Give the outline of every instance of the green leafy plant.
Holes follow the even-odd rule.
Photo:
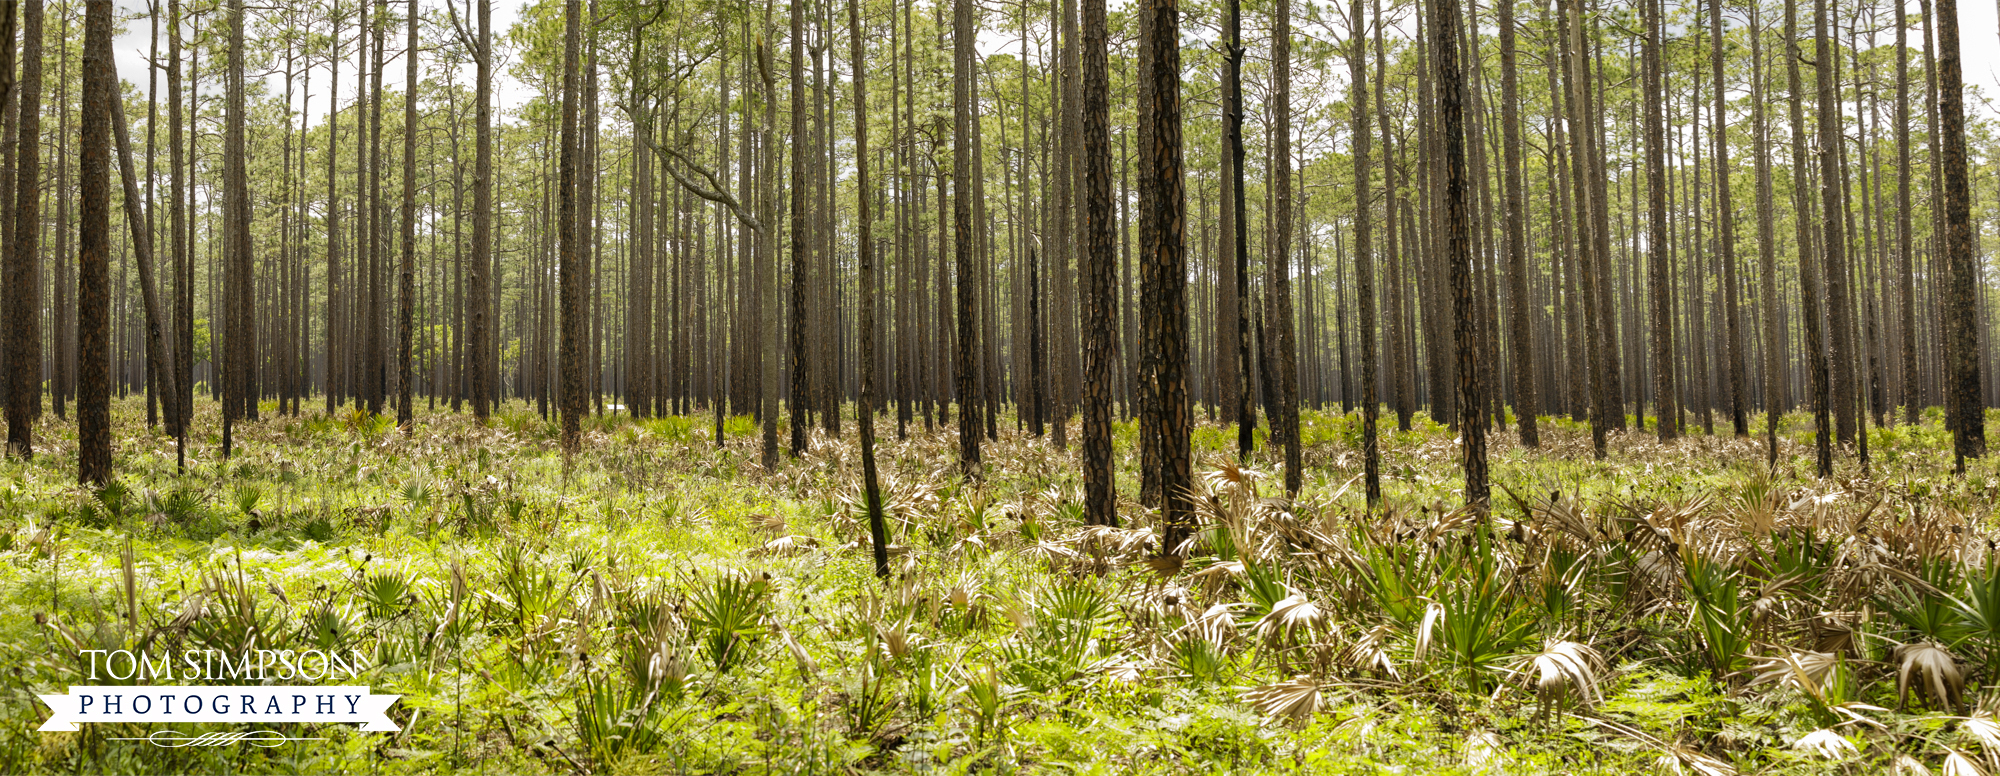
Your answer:
[[[1682,581],[1699,627],[1700,646],[1708,667],[1717,682],[1725,682],[1749,663],[1748,649],[1751,645],[1750,621],[1740,599],[1738,570],[1714,557],[1685,546],[1681,550]]]
[[[1484,692],[1502,664],[1525,646],[1536,624],[1535,613],[1521,602],[1515,600],[1498,574],[1489,532],[1483,527],[1475,529],[1472,548],[1457,582],[1446,585],[1426,618],[1425,627],[1431,631],[1430,641],[1442,649],[1450,664],[1457,669],[1466,690],[1475,693]]]
[[[765,577],[743,573],[730,573],[716,576],[706,585],[698,589],[691,602],[692,608],[689,623],[708,658],[718,672],[726,672],[747,658],[759,642],[770,601],[770,581]]]

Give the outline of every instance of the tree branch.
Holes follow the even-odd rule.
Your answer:
[[[645,133],[633,133],[661,158],[663,170],[683,188],[700,198],[726,206],[745,226],[760,233],[766,232],[764,224],[735,198],[726,193],[726,187],[720,183],[714,173],[682,155],[678,150],[661,145],[653,140],[650,123],[640,118],[630,106],[621,102],[617,105],[637,124],[644,125]],[[691,169],[708,183],[709,189],[690,179],[668,162],[676,162]]]

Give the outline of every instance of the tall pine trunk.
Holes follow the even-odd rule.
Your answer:
[[[1085,520],[1095,525],[1117,525],[1116,498],[1111,419],[1114,364],[1118,362],[1115,281],[1116,224],[1113,219],[1109,114],[1108,37],[1105,0],[1081,0],[1081,163],[1083,170],[1082,211],[1083,251],[1079,265],[1082,295],[1084,361],[1081,394],[1083,465],[1085,480]]]
[[[1747,409],[1744,397],[1745,368],[1744,347],[1741,332],[1735,247],[1736,214],[1733,208],[1727,138],[1727,103],[1724,79],[1724,38],[1722,0],[1710,0],[1711,56],[1714,96],[1714,122],[1712,134],[1715,146],[1715,185],[1718,218],[1715,225],[1719,233],[1722,293],[1724,312],[1726,379],[1733,433],[1739,437],[1748,435]]]
[[[112,52],[112,0],[87,0],[85,7],[85,37],[82,63],[83,101],[80,122],[80,208],[77,328],[79,355],[78,407],[79,482],[102,487],[111,480],[110,399],[110,290],[109,261],[111,252],[109,170],[111,109],[116,96],[117,77]]]
[[[859,354],[860,388],[857,421],[863,467],[865,507],[868,518],[875,572],[880,577],[888,577],[887,531],[877,474],[874,447],[874,405],[877,365],[875,359],[875,263],[872,230],[873,199],[871,195],[869,174],[865,42],[858,7],[859,0],[848,0],[847,5],[850,29],[851,63],[854,91],[853,106],[854,113],[858,258],[860,279],[859,292]]]
[[[1646,162],[1648,189],[1648,276],[1651,306],[1652,349],[1657,437],[1663,443],[1673,442],[1678,436],[1680,410],[1675,384],[1672,313],[1669,292],[1668,265],[1669,238],[1665,154],[1662,55],[1664,29],[1660,0],[1642,0],[1645,7],[1644,63]]]
[[[1291,0],[1276,0],[1272,33],[1273,83],[1272,102],[1273,163],[1272,182],[1275,214],[1270,252],[1272,284],[1270,293],[1274,316],[1278,411],[1273,422],[1273,433],[1282,437],[1285,448],[1285,486],[1288,494],[1296,497],[1302,485],[1303,464],[1299,436],[1299,390],[1296,323],[1291,288],[1292,245],[1294,234],[1294,206],[1291,179]]]
[[[559,369],[560,375],[558,408],[561,425],[561,443],[566,453],[575,453],[580,443],[580,418],[587,409],[584,393],[584,277],[580,250],[578,184],[579,173],[580,41],[582,19],[579,0],[565,0],[557,197],[558,282],[560,298]]]
[[[1938,64],[1942,183],[1944,192],[1943,279],[1940,297],[1946,359],[1945,380],[1949,413],[1953,416],[1954,448],[1957,471],[1964,473],[1966,458],[1983,456],[1985,449],[1983,403],[1981,399],[1980,368],[1975,297],[1978,278],[1970,219],[1970,200],[1957,8],[1956,0],[1938,0]]]
[[[1496,0],[1501,51],[1504,203],[1510,308],[1509,333],[1514,380],[1514,400],[1521,444],[1529,448],[1539,448],[1538,414],[1540,407],[1530,294],[1528,285],[1529,261],[1526,233],[1528,215],[1523,192],[1514,0]],[[1357,263],[1364,344],[1364,378],[1368,383],[1364,393],[1370,406],[1365,426],[1373,434],[1374,373],[1372,281],[1364,264]],[[1366,130],[1357,122],[1357,167],[1357,192],[1365,199],[1367,188],[1365,168],[1366,140],[1358,138]],[[1358,261],[1366,257],[1368,232],[1365,226],[1359,228],[1357,243]],[[1355,68],[1357,102],[1365,103],[1366,93],[1359,64]],[[1370,497],[1379,501],[1379,482]],[[1373,439],[1369,439],[1369,455],[1373,455]],[[1358,26],[1359,7],[1355,11]]]
[[[1477,375],[1479,354],[1470,233],[1471,180],[1467,161],[1464,75],[1460,59],[1459,14],[1457,0],[1432,0],[1428,22],[1431,61],[1438,100],[1442,155],[1443,213],[1442,258],[1447,270],[1451,310],[1452,338],[1455,354],[1465,503],[1483,512],[1489,502],[1485,440],[1486,426],[1485,407]]]
[[[1381,503],[1378,425],[1379,404],[1377,378],[1376,316],[1372,238],[1371,166],[1366,49],[1367,35],[1362,0],[1352,0],[1349,22],[1352,48],[1349,61],[1351,76],[1355,219],[1354,256],[1357,304],[1360,318],[1361,378],[1361,406],[1363,429],[1364,487],[1366,502],[1371,510]],[[1513,35],[1511,10],[1502,10],[1503,67],[1507,71],[1506,92],[1510,132],[1512,127],[1513,89],[1512,73]],[[1512,175],[1516,168],[1514,156],[1510,153],[1510,208],[1518,208],[1518,178]],[[1534,437],[1532,416],[1524,411],[1522,429],[1525,445]],[[1517,299],[1517,317],[1525,310]],[[1510,8],[1510,3],[1503,0],[1502,9]]]
[[[1909,53],[1906,18],[1899,5],[1896,15],[1896,110],[1895,131],[1897,147],[1897,281],[1900,298],[1899,361],[1901,372],[1899,400],[1903,408],[1904,422],[1914,425],[1919,422],[1922,401],[1921,378],[1918,371],[1916,338],[1917,334],[1914,273],[1914,244],[1912,234],[1912,202],[1909,179],[1913,176],[1910,150]]]
[[[974,230],[973,207],[970,200],[972,159],[971,114],[974,110],[975,29],[973,0],[953,0],[953,157],[952,186],[953,258],[956,276],[956,312],[957,346],[954,372],[955,392],[959,408],[960,464],[967,476],[978,476],[981,457],[979,408],[975,391],[979,325],[975,317],[977,285],[973,266]]]
[[[1141,218],[1148,223],[1142,232],[1142,329],[1151,335],[1142,364],[1141,383],[1149,383],[1152,394],[1144,411],[1152,414],[1157,436],[1158,497],[1162,505],[1163,553],[1178,553],[1193,529],[1191,433],[1192,416],[1186,380],[1188,329],[1186,301],[1185,206],[1182,141],[1180,29],[1178,0],[1144,0],[1137,12],[1142,13],[1144,61],[1140,71],[1141,110],[1138,117],[1144,132],[1140,155]]]
[[[399,304],[398,400],[397,415],[399,424],[408,425],[413,419],[413,371],[414,299],[416,291],[414,282],[416,205],[415,158],[417,123],[416,103],[419,84],[417,26],[418,11],[417,0],[410,0],[404,57],[406,63],[402,203],[403,214]]]

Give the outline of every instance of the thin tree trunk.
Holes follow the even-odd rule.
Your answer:
[[[581,96],[580,40],[582,20],[579,0],[565,0],[564,22],[557,222],[560,304],[560,380],[558,409],[561,417],[561,443],[566,454],[573,454],[580,446],[580,418],[586,410],[583,368],[585,325],[583,300],[585,279],[581,262],[579,226],[579,111]]]
[[[856,155],[858,251],[860,279],[859,306],[859,349],[860,391],[857,418],[863,468],[865,505],[868,518],[875,571],[878,577],[888,577],[887,531],[877,476],[874,448],[875,339],[875,283],[874,248],[872,234],[872,203],[869,176],[865,42],[857,0],[847,0],[850,34]],[[794,118],[795,130],[803,123]],[[793,63],[798,62],[795,45]]]
[[[1515,393],[1514,402],[1522,446],[1539,448],[1538,415],[1540,408],[1528,279],[1527,214],[1523,188],[1515,36],[1514,3],[1510,0],[1497,1],[1501,57],[1504,196],[1510,306],[1510,333]],[[1371,439],[1365,444],[1373,456],[1374,375],[1372,282],[1365,264],[1358,263],[1361,281],[1359,286],[1364,344],[1364,379],[1369,381],[1364,393],[1370,408],[1366,423]],[[1357,123],[1357,171],[1357,191],[1364,197],[1367,190],[1365,166],[1366,140],[1358,138],[1366,129]],[[1357,230],[1358,261],[1366,260],[1368,232],[1365,226]],[[1366,100],[1360,65],[1355,65],[1357,102]],[[1379,482],[1371,491],[1371,501],[1379,501]]]
[[[227,121],[224,140],[224,197],[225,263],[230,266],[228,285],[234,302],[226,312],[225,363],[222,376],[224,409],[223,458],[232,454],[234,421],[254,417],[255,396],[251,394],[255,341],[251,312],[254,283],[250,197],[247,180],[247,160],[244,41],[246,20],[242,0],[230,0],[226,104]]]
[[[1736,214],[1733,208],[1727,140],[1727,95],[1724,82],[1724,46],[1722,0],[1710,0],[1711,55],[1714,95],[1714,121],[1712,132],[1715,148],[1715,189],[1717,200],[1716,228],[1719,233],[1722,293],[1725,323],[1726,379],[1733,433],[1740,437],[1748,435],[1747,409],[1744,397],[1745,363],[1741,332],[1735,252],[1735,234]]]
[[[1838,442],[1851,445],[1856,434],[1854,348],[1848,289],[1849,278],[1845,224],[1845,201],[1839,157],[1844,138],[1835,63],[1838,56],[1828,29],[1830,22],[1826,0],[1815,0],[1815,67],[1818,89],[1818,133],[1823,236],[1821,246],[1830,332],[1831,396]]]
[[[159,383],[164,413],[171,418],[178,414],[179,393],[173,371],[170,367],[171,355],[165,342],[163,310],[156,293],[152,235],[144,226],[151,221],[140,200],[129,135],[121,102],[112,101],[113,126],[123,183],[125,217],[131,233],[146,321],[147,370]],[[22,173],[24,181],[32,180],[30,165],[37,160],[33,138],[38,136],[40,35],[42,11],[42,0],[28,0],[24,37],[26,41],[22,82],[24,93]],[[37,196],[31,196],[36,187],[24,184],[17,219],[18,245],[29,251],[36,251],[40,220]]]
[[[399,305],[398,406],[398,423],[405,426],[413,421],[413,351],[415,286],[414,281],[416,206],[415,193],[415,153],[417,125],[416,105],[419,80],[417,30],[418,9],[416,0],[410,0],[404,56],[406,62],[402,204],[403,214]]]
[[[1779,294],[1774,231],[1773,198],[1769,152],[1769,131],[1766,115],[1762,41],[1764,31],[1758,26],[1758,7],[1753,5],[1751,11],[1751,29],[1753,76],[1752,108],[1753,112],[1754,153],[1757,179],[1757,210],[1759,257],[1764,333],[1763,363],[1767,466],[1775,467],[1777,461],[1778,431],[1783,413],[1782,368],[1785,362],[1781,339],[1785,323],[1778,304]]]
[[[1648,275],[1651,303],[1652,352],[1656,414],[1656,435],[1662,443],[1672,443],[1679,435],[1680,408],[1675,388],[1673,354],[1673,328],[1667,264],[1670,238],[1666,197],[1668,184],[1665,162],[1663,71],[1662,53],[1664,32],[1660,0],[1642,0],[1645,5],[1644,59],[1646,158],[1648,190]]]
[[[974,227],[971,198],[971,112],[976,109],[973,100],[975,26],[972,0],[954,0],[953,41],[953,151],[952,206],[954,233],[953,251],[957,286],[957,344],[955,364],[955,388],[959,407],[960,465],[968,477],[979,477],[981,461],[979,408],[974,396],[979,323],[974,317],[977,288],[972,263]]]
[[[790,247],[792,271],[789,317],[790,345],[790,451],[795,458],[808,449],[810,420],[808,411],[810,387],[809,330],[806,321],[810,251],[807,243],[810,188],[807,184],[806,121],[805,82],[803,64],[805,10],[800,0],[792,0],[789,15],[790,133],[793,150],[790,169]]]
[[[1895,22],[1897,55],[1896,110],[1895,130],[1898,162],[1897,189],[1897,235],[1899,310],[1899,363],[1901,370],[1899,400],[1903,408],[1904,422],[1914,425],[1919,422],[1922,400],[1921,380],[1917,361],[1914,277],[1914,244],[1912,235],[1910,179],[1913,175],[1910,156],[1909,54],[1906,17],[1898,5]]]

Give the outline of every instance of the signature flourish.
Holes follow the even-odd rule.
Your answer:
[[[239,732],[215,732],[193,735],[172,730],[158,730],[143,738],[112,738],[106,740],[123,741],[145,741],[155,746],[167,748],[178,748],[192,746],[219,746],[246,743],[266,748],[280,746],[288,742],[305,741],[321,741],[326,739],[313,737],[289,737],[278,731],[270,730]]]

